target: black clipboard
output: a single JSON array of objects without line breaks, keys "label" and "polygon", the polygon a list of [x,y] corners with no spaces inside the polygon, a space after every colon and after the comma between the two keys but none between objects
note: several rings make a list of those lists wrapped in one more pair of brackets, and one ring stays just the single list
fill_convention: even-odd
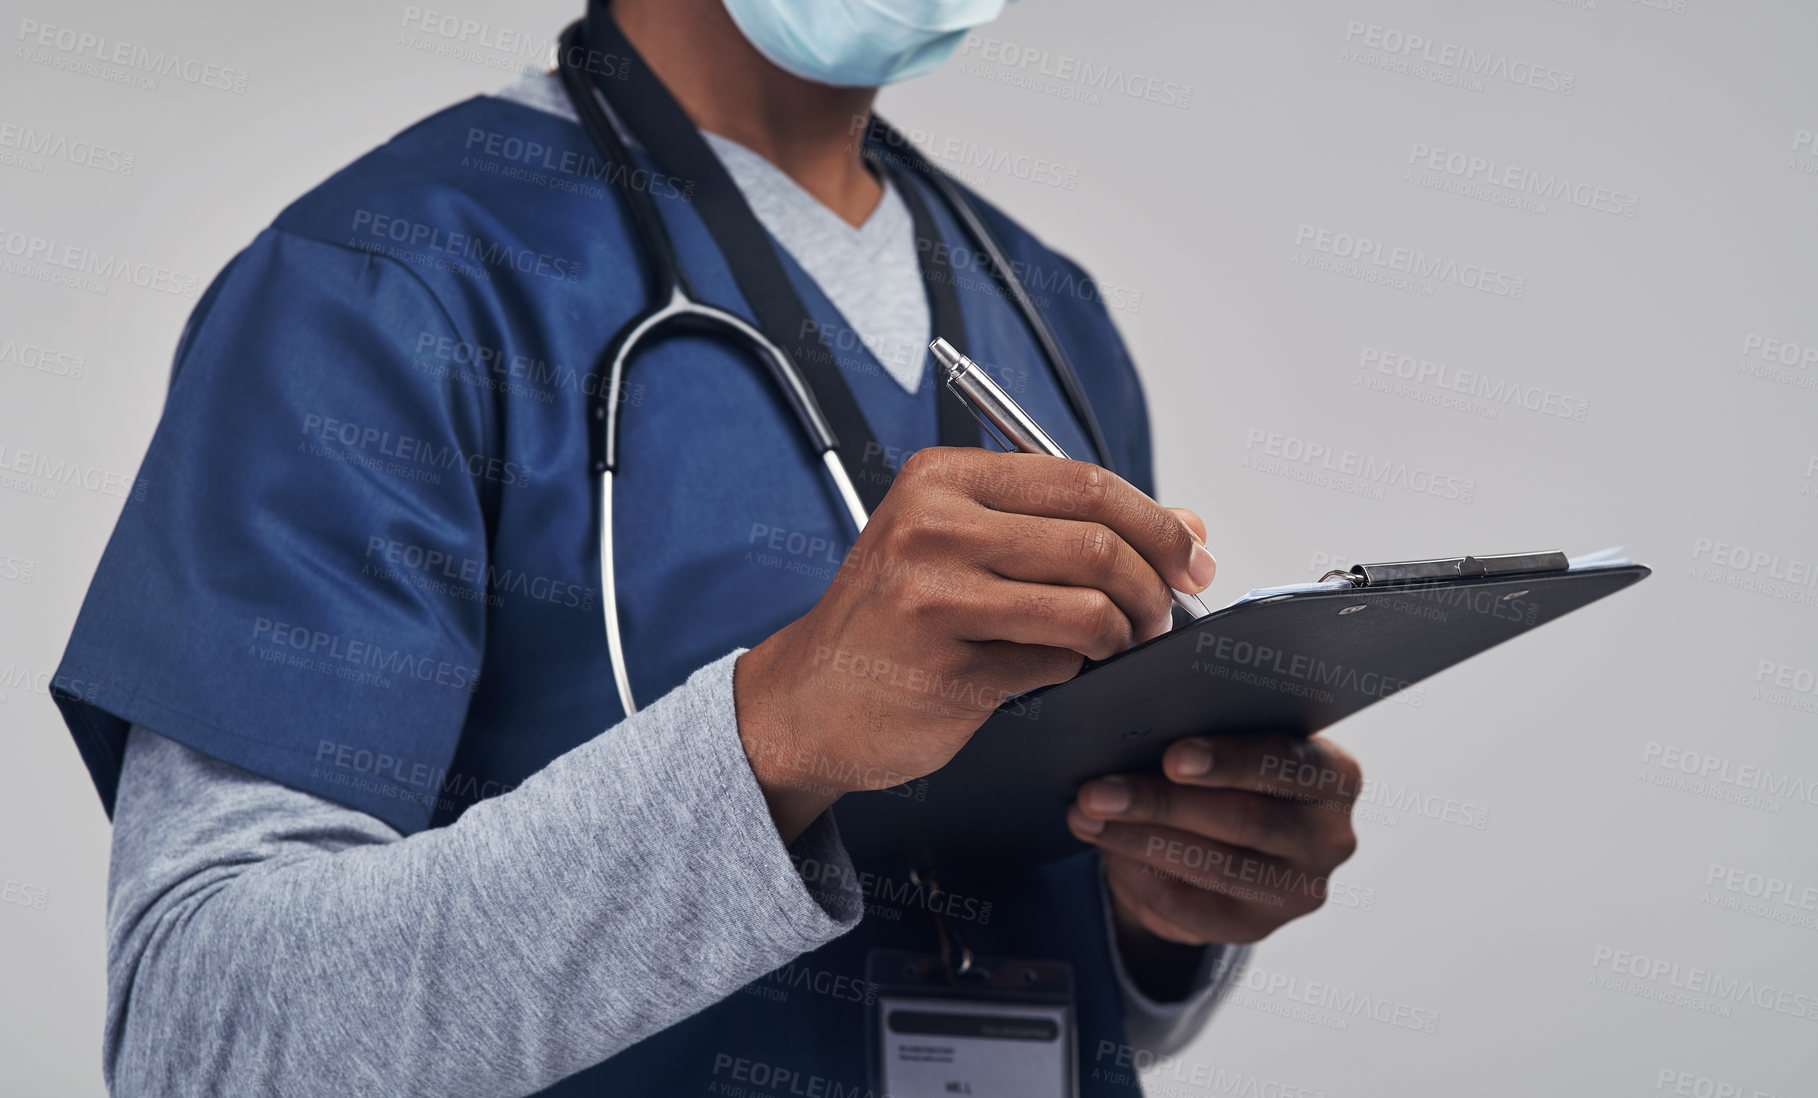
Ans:
[{"label": "black clipboard", "polygon": [[1347,573],[1328,573],[1323,587],[1239,601],[1083,671],[1070,681],[1013,698],[998,709],[945,768],[907,787],[847,795],[834,812],[847,847],[857,863],[903,860],[950,869],[1030,867],[1086,849],[1065,827],[1065,812],[1083,781],[1114,772],[1157,772],[1166,746],[1185,735],[1282,731],[1309,735],[1453,665],[1633,584],[1651,573],[1646,566],[1624,562],[1569,569],[1563,553],[1545,553],[1359,565]]}]

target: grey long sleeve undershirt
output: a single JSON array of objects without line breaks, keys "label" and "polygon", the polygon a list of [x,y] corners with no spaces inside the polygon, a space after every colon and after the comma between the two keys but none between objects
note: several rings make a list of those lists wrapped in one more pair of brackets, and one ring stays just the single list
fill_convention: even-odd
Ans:
[{"label": "grey long sleeve undershirt", "polygon": [[[129,740],[116,805],[109,893],[109,994],[103,1065],[112,1094],[383,1093],[389,1095],[514,1095],[534,1092],[696,1012],[854,925],[864,902],[831,816],[822,816],[788,849],[777,835],[738,738],[732,687],[734,653],[706,667],[657,703],[550,764],[512,792],[477,804],[452,825],[406,837],[367,814],[241,771],[136,726]],[[1119,968],[1131,1044],[1165,1054],[1185,1044],[1202,1027],[1243,955],[1211,949],[1195,995],[1178,1004],[1155,1004],[1139,994]],[[790,857],[844,869],[833,892],[810,892]]]},{"label": "grey long sleeve undershirt", "polygon": [[[250,1094],[520,1095],[537,1091],[699,1010],[855,925],[864,902],[855,885],[811,895],[773,825],[738,738],[731,685],[734,653],[696,672],[681,689],[553,762],[513,791],[471,807],[455,824],[404,837],[370,816],[247,774],[137,728],[130,738],[116,804],[108,918],[109,992],[103,1068],[114,1095]],[[796,840],[795,854],[851,869],[829,815]]]}]

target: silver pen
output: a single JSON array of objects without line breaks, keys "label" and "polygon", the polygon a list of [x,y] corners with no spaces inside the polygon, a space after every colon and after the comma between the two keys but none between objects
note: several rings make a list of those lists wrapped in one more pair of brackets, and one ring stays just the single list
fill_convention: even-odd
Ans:
[{"label": "silver pen", "polygon": [[[1067,458],[1067,454],[977,363],[958,351],[943,338],[936,338],[929,347],[942,368],[946,386],[986,427],[1017,451]],[[1172,590],[1174,603],[1193,620],[1207,615],[1209,611],[1195,594]]]}]

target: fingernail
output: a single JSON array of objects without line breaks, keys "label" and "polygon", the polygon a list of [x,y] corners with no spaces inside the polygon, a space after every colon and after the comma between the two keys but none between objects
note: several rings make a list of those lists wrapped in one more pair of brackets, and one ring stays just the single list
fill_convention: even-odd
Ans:
[{"label": "fingernail", "polygon": [[1213,759],[1212,752],[1203,744],[1196,741],[1186,740],[1177,744],[1174,750],[1174,768],[1177,773],[1186,777],[1202,776],[1211,770]]},{"label": "fingernail", "polygon": [[1211,583],[1215,575],[1216,563],[1213,557],[1205,547],[1195,542],[1189,566],[1189,576],[1195,585],[1195,591],[1203,590]]},{"label": "fingernail", "polygon": [[1105,827],[1105,821],[1086,816],[1082,813],[1076,814],[1074,822],[1077,829],[1088,834],[1095,835],[1102,833]]},{"label": "fingernail", "polygon": [[1127,810],[1131,803],[1131,793],[1127,785],[1119,778],[1112,777],[1091,781],[1081,790],[1080,799],[1083,807],[1093,812],[1103,814],[1118,814]]}]

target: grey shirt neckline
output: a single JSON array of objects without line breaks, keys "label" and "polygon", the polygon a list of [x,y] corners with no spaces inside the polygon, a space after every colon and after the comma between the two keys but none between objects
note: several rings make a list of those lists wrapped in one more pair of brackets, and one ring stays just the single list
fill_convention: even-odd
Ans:
[{"label": "grey shirt neckline", "polygon": [[[885,175],[881,200],[861,226],[851,226],[763,156],[729,138],[703,130],[704,137],[764,227],[815,282],[841,316],[846,331],[822,331],[845,361],[855,346],[863,345],[906,393],[916,394],[928,372],[926,348],[932,337],[932,317],[917,255],[912,214],[894,182]],[[555,73],[525,77],[496,93],[499,97],[572,120],[578,119]]]}]

